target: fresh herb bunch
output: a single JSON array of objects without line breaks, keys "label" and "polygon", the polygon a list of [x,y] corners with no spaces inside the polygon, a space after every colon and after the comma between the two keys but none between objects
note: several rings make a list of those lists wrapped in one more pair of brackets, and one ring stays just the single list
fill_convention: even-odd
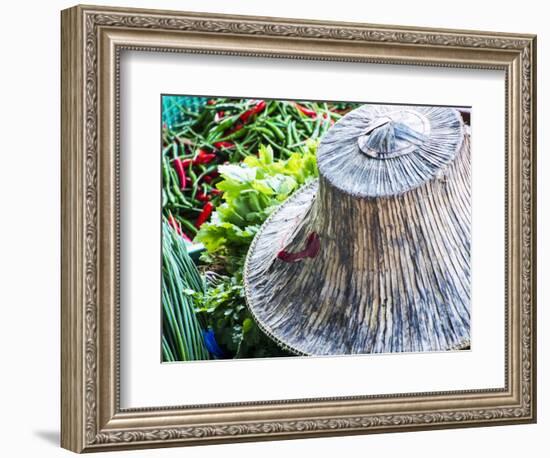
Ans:
[{"label": "fresh herb bunch", "polygon": [[222,180],[216,185],[222,192],[222,204],[217,208],[211,221],[202,225],[195,239],[206,246],[207,254],[203,259],[212,264],[220,266],[228,273],[238,272],[242,267],[246,253],[253,238],[260,226],[277,206],[308,181],[318,176],[315,155],[317,142],[307,142],[307,150],[301,153],[292,153],[289,158],[275,160],[271,146],[260,146],[258,156],[247,156],[240,165],[224,165],[219,168]]},{"label": "fresh herb bunch", "polygon": [[248,309],[245,304],[244,289],[241,281],[234,277],[218,276],[205,293],[196,294],[197,311],[204,320],[209,323],[210,328],[214,333],[215,339],[221,350],[216,356],[220,358],[248,358],[290,356],[288,352],[279,348],[273,341],[262,332],[254,321]]},{"label": "fresh herb bunch", "polygon": [[301,153],[293,153],[286,159],[275,159],[272,147],[261,145],[257,156],[247,156],[241,164],[220,166],[221,181],[216,186],[223,192],[221,205],[217,209],[211,221],[202,225],[195,239],[203,243],[208,251],[200,257],[210,271],[218,271],[224,275],[216,275],[204,294],[198,294],[199,312],[215,335],[215,339],[224,351],[223,357],[239,358],[289,356],[288,352],[280,348],[258,328],[245,304],[242,270],[246,254],[253,238],[260,226],[275,209],[294,192],[306,183],[318,176],[315,155],[317,143],[312,140]]}]

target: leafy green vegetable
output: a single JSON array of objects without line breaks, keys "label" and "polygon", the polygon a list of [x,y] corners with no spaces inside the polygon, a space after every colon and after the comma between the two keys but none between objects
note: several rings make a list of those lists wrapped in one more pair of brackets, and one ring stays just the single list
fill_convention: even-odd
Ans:
[{"label": "leafy green vegetable", "polygon": [[245,304],[244,291],[242,284],[242,268],[247,251],[260,226],[278,205],[304,184],[318,175],[315,158],[316,142],[308,142],[305,153],[292,153],[288,159],[275,160],[271,146],[260,146],[258,156],[247,156],[241,165],[224,165],[219,167],[222,180],[217,184],[217,188],[223,191],[223,202],[217,209],[212,218],[211,222],[203,224],[195,240],[203,243],[208,251],[200,258],[208,265],[210,269],[232,274],[232,277],[223,276],[203,294],[197,294],[198,311],[215,333],[216,341],[230,355],[237,358],[258,357],[289,356],[287,352],[281,349],[267,336],[257,326]]},{"label": "leafy green vegetable", "polygon": [[281,349],[268,337],[261,331],[253,320],[245,304],[244,291],[241,281],[234,277],[223,276],[218,278],[212,286],[205,293],[196,295],[197,312],[203,316],[215,333],[216,341],[228,355],[237,358],[247,358],[289,356],[287,352]]},{"label": "leafy green vegetable", "polygon": [[257,156],[247,156],[241,165],[230,164],[218,167],[222,180],[217,184],[217,188],[223,191],[223,202],[217,209],[209,223],[203,224],[195,240],[204,244],[207,250],[209,262],[221,261],[227,272],[233,273],[240,270],[250,243],[261,225],[277,206],[308,181],[318,175],[315,157],[317,142],[308,142],[305,153],[292,153],[288,159],[274,160],[272,147],[261,145]]}]

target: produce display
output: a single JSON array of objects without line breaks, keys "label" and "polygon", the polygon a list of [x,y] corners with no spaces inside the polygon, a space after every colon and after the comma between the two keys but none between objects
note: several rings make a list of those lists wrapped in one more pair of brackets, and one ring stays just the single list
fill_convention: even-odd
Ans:
[{"label": "produce display", "polygon": [[243,263],[250,244],[260,226],[279,204],[306,183],[317,177],[316,152],[318,141],[336,121],[359,104],[343,103],[217,98],[207,98],[199,108],[190,108],[185,97],[179,97],[179,111],[176,121],[163,119],[162,142],[163,292],[163,325],[162,348],[163,361],[172,361],[258,357],[290,356],[259,329],[248,310],[244,297],[242,278]]}]

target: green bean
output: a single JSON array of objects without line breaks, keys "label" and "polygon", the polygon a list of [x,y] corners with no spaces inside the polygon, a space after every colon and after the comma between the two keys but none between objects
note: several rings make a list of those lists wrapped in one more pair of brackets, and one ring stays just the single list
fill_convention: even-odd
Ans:
[{"label": "green bean", "polygon": [[278,109],[278,108],[279,103],[276,101],[271,100],[273,101],[268,101],[267,104],[268,105],[265,111],[266,115],[268,116]]},{"label": "green bean", "polygon": [[298,123],[301,124],[306,132],[306,135],[309,136],[312,134],[313,128],[313,124],[310,118],[306,117],[305,118],[305,114],[304,117],[297,118],[296,121],[296,126]]},{"label": "green bean", "polygon": [[189,221],[185,218],[179,217],[180,216],[175,216],[180,223],[184,226],[190,231],[191,231],[193,235],[196,235],[198,231],[196,227]]},{"label": "green bean", "polygon": [[191,204],[186,198],[183,194],[180,188],[179,181],[178,177],[176,173],[173,169],[170,169],[171,173],[172,180],[172,191],[175,196],[182,202],[187,205],[191,205]]},{"label": "green bean", "polygon": [[286,131],[286,144],[287,146],[293,143],[292,125],[292,121],[287,124]]},{"label": "green bean", "polygon": [[194,186],[197,185],[197,187],[200,183],[201,178],[202,179],[206,176],[212,173],[217,170],[218,166],[217,165],[213,165],[204,169],[197,177],[196,182],[194,182]]},{"label": "green bean", "polygon": [[178,157],[178,144],[175,140],[172,144],[171,152],[172,156],[172,160],[173,159]]},{"label": "green bean", "polygon": [[212,132],[222,132],[233,126],[238,119],[238,118],[235,114],[224,119],[216,125]]},{"label": "green bean", "polygon": [[256,131],[266,135],[272,138],[275,138],[275,134],[270,130],[266,128],[259,126],[255,126],[252,128]]},{"label": "green bean", "polygon": [[307,144],[307,140],[296,143],[288,144],[285,146],[289,149],[297,148],[303,146],[304,146]]},{"label": "green bean", "polygon": [[315,139],[319,136],[319,131],[321,126],[322,118],[321,116],[317,116],[315,124],[315,126],[311,135],[310,138]]},{"label": "green bean", "polygon": [[195,182],[196,178],[196,174],[193,169],[193,167],[189,167],[187,171],[192,181]]},{"label": "green bean", "polygon": [[284,141],[285,137],[283,133],[274,123],[270,121],[266,121],[266,123],[271,129],[279,140]]},{"label": "green bean", "polygon": [[168,166],[164,157],[163,156],[162,163],[162,175],[163,181],[165,184],[169,184],[170,178],[169,180],[169,175]]},{"label": "green bean", "polygon": [[173,195],[171,191],[169,186],[165,186],[165,188],[164,188],[166,191],[169,203],[172,205],[176,203],[176,200]]},{"label": "green bean", "polygon": [[302,141],[302,140],[299,135],[296,126],[296,122],[294,121],[292,121],[291,125],[291,129],[293,137],[295,142],[299,142]]},{"label": "green bean", "polygon": [[189,210],[193,208],[193,205],[191,204],[187,204],[187,205],[176,202],[177,203],[171,204],[172,209],[173,208],[178,208],[184,210]]},{"label": "green bean", "polygon": [[189,127],[195,123],[192,119],[191,121],[188,120],[173,124],[172,127],[173,129],[177,129],[180,131],[186,130],[184,129],[187,127]]},{"label": "green bean", "polygon": [[245,139],[241,142],[240,142],[243,147],[253,142],[258,139],[259,135],[257,131],[256,133],[253,129],[250,129],[248,134]]},{"label": "green bean", "polygon": [[162,155],[165,156],[171,151],[173,143],[170,143],[168,146],[164,147],[162,151]]},{"label": "green bean", "polygon": [[205,109],[210,110],[220,111],[235,110],[241,111],[244,109],[242,104],[232,103],[215,103],[217,104],[209,105],[205,105]]},{"label": "green bean", "polygon": [[286,116],[289,114],[288,111],[288,102],[284,101],[282,101],[276,105],[278,105],[279,112],[284,116]]},{"label": "green bean", "polygon": [[244,159],[247,155],[245,150],[244,149],[239,143],[235,143],[236,150],[239,154],[240,157]]},{"label": "green bean", "polygon": [[286,148],[286,147],[279,145],[271,139],[268,137],[264,135],[263,138],[270,144],[275,148],[287,154],[288,155],[292,154],[293,152]]},{"label": "green bean", "polygon": [[244,126],[238,130],[228,135],[217,140],[218,141],[223,141],[234,140],[242,137],[249,133],[249,132],[251,128],[248,126]]},{"label": "green bean", "polygon": [[194,137],[198,138],[203,141],[205,141],[205,137],[195,131],[194,129],[190,128],[189,131]]}]

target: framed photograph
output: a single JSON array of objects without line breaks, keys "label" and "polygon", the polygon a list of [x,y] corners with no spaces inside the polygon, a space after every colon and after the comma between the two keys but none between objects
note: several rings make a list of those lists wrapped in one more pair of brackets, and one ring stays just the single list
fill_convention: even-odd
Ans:
[{"label": "framed photograph", "polygon": [[535,422],[536,418],[536,158],[536,36],[529,35],[100,7],[78,6],[62,11],[62,447],[80,452]]}]

